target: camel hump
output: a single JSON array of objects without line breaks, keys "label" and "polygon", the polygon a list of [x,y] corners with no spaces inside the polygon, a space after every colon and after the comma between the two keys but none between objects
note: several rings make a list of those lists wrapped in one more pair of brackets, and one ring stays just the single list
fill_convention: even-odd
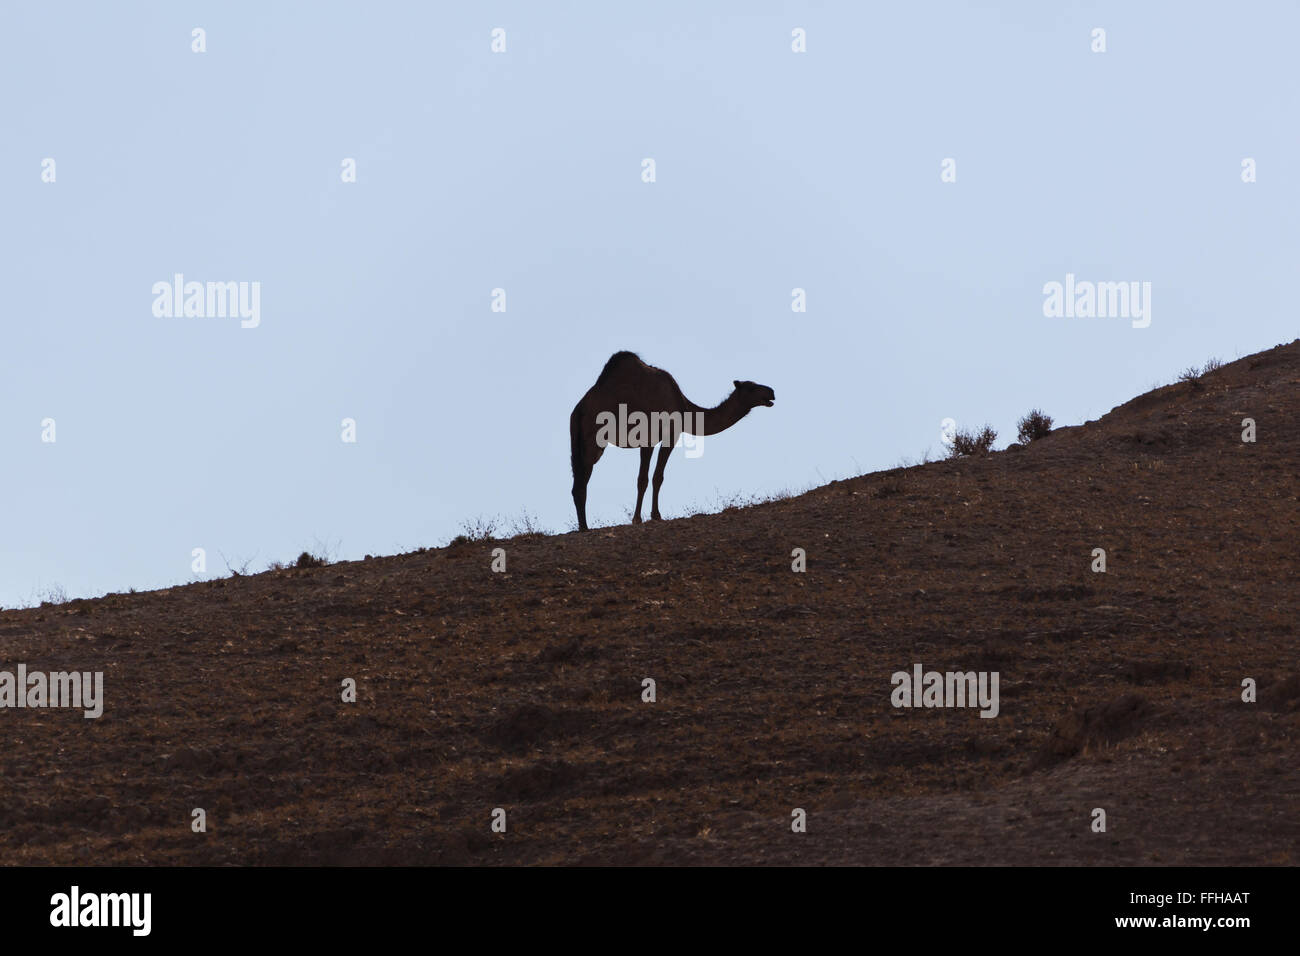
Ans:
[{"label": "camel hump", "polygon": [[629,362],[643,364],[637,355],[630,351],[618,351],[612,355],[606,363],[597,379],[597,385],[607,382],[612,376],[616,374],[620,367]]}]

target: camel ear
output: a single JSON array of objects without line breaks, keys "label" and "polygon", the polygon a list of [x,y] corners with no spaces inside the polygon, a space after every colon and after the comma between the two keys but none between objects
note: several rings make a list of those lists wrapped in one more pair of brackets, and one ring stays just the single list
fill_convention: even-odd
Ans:
[{"label": "camel ear", "polygon": [[739,380],[733,380],[733,385],[735,388],[739,388],[741,384]]}]

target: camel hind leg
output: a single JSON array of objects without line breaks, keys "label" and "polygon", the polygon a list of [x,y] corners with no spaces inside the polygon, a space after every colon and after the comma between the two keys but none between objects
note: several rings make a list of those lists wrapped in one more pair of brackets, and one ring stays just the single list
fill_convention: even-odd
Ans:
[{"label": "camel hind leg", "polygon": [[643,501],[649,482],[649,468],[654,449],[650,446],[640,448],[640,462],[637,483],[637,494],[636,505],[632,520],[636,523],[642,523],[641,513]]},{"label": "camel hind leg", "polygon": [[588,484],[595,465],[605,450],[595,441],[594,435],[589,436],[584,433],[580,407],[575,409],[571,417],[571,453],[573,476],[572,493],[580,531],[588,530],[585,510]]},{"label": "camel hind leg", "polygon": [[675,437],[673,441],[667,441],[660,446],[658,457],[655,466],[653,481],[651,520],[662,520],[659,508],[659,494],[663,481],[665,468],[675,444]]},{"label": "camel hind leg", "polygon": [[572,493],[578,521],[578,530],[583,531],[588,530],[585,512],[587,485],[592,472],[592,467],[589,463],[579,471],[575,471]]}]

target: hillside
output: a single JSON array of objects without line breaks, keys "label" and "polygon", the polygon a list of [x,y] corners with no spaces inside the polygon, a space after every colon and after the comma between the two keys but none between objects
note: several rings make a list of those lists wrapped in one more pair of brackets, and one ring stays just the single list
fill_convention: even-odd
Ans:
[{"label": "hillside", "polygon": [[[0,668],[103,670],[106,704],[97,721],[68,710],[2,710],[0,850],[6,863],[243,864],[807,863],[932,864],[1300,864],[1300,669],[1295,552],[1300,536],[1300,340],[1138,397],[1097,420],[988,457],[868,474],[770,504],[668,522],[487,542],[0,613]],[[987,720],[971,709],[893,708],[891,673],[923,669],[1000,673],[1000,714]],[[193,807],[207,810],[208,833],[190,832]],[[1244,677],[1258,681],[1258,703],[1240,701]],[[357,680],[357,703],[339,701],[343,678]],[[507,810],[508,832],[489,832],[495,807]],[[507,572],[491,572],[491,548],[506,549]],[[807,833],[790,832],[794,807],[807,810]],[[1107,832],[1089,831],[1095,807],[1107,810]],[[1242,443],[1242,418],[1256,420],[1258,441]],[[1107,572],[1091,571],[1093,548],[1106,549]],[[807,572],[792,572],[792,549],[806,549]],[[657,702],[641,701],[645,677],[656,681]]]}]

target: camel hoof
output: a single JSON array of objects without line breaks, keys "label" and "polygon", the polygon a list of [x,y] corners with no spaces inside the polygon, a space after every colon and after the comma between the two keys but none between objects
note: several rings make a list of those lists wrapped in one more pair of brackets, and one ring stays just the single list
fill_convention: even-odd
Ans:
[{"label": "camel hoof", "polygon": [[651,521],[659,521],[663,520],[661,515],[657,514],[651,514]]},{"label": "camel hoof", "polygon": [[632,519],[632,524],[638,524],[642,523],[642,519],[640,515],[635,515]]}]

